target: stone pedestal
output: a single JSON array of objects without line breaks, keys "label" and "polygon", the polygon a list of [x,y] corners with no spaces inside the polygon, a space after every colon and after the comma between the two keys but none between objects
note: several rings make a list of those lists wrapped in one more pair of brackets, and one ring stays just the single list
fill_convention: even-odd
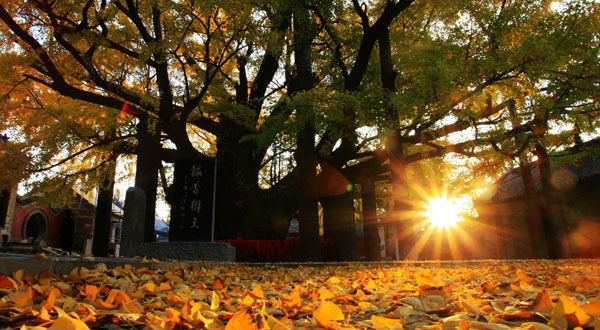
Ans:
[{"label": "stone pedestal", "polygon": [[220,242],[169,242],[167,243],[141,243],[138,250],[138,255],[163,260],[170,259],[194,261],[202,260],[205,261],[218,261],[235,262],[236,251],[234,247],[228,243]]},{"label": "stone pedestal", "polygon": [[82,251],[84,256],[90,256],[92,255],[92,251],[93,239],[86,239],[83,251]]},{"label": "stone pedestal", "polygon": [[121,237],[120,240],[120,253],[122,256],[131,257],[139,255],[138,248],[142,244],[144,237],[144,224],[146,201],[145,191],[138,187],[130,187],[127,191],[124,212]]}]

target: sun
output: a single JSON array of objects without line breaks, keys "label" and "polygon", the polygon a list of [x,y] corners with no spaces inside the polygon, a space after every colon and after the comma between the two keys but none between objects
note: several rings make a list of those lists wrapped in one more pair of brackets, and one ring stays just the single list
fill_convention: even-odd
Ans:
[{"label": "sun", "polygon": [[424,215],[431,228],[437,228],[442,229],[452,227],[464,220],[460,214],[464,211],[456,199],[440,198],[434,198],[429,200],[425,207]]}]

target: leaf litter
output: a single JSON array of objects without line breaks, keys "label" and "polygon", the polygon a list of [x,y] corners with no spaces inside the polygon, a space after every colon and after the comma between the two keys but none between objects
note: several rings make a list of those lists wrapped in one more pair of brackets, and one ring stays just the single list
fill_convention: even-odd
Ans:
[{"label": "leaf litter", "polygon": [[0,329],[38,330],[43,329],[79,330],[96,329],[118,330],[125,329],[173,330],[190,329],[256,330],[260,329],[279,330],[296,329],[457,330],[550,330],[555,329],[600,330],[600,263],[593,261],[497,261],[442,263],[427,262],[419,263],[310,265],[293,268],[275,264],[259,267],[236,265],[180,264],[169,269],[153,270],[126,265],[110,269],[99,263],[95,269],[76,268],[68,275],[55,276],[46,270],[34,277],[19,270],[10,276],[0,275]]}]

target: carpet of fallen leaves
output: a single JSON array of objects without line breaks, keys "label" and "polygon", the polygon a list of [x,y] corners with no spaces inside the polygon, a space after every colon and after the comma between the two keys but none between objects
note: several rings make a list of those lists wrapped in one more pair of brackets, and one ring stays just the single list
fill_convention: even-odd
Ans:
[{"label": "carpet of fallen leaves", "polygon": [[99,263],[95,269],[76,268],[69,275],[55,276],[46,270],[34,277],[20,271],[8,276],[0,275],[0,329],[53,329],[69,330],[102,329],[221,329],[229,330],[262,329],[282,330],[287,329],[480,329],[501,330],[600,329],[600,262],[589,261],[523,261],[515,262],[493,261],[470,263],[428,263],[362,264],[291,267],[276,266],[250,267],[238,265],[226,266],[181,264],[170,269],[156,270],[126,266],[109,269]]}]

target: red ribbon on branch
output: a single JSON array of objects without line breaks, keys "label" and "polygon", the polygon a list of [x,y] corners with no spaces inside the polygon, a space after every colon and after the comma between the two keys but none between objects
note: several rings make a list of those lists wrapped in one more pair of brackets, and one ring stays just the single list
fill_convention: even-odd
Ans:
[{"label": "red ribbon on branch", "polygon": [[125,118],[127,115],[131,115],[137,117],[140,115],[139,111],[132,107],[126,102],[125,102],[122,107],[120,112],[120,116],[121,118]]}]

